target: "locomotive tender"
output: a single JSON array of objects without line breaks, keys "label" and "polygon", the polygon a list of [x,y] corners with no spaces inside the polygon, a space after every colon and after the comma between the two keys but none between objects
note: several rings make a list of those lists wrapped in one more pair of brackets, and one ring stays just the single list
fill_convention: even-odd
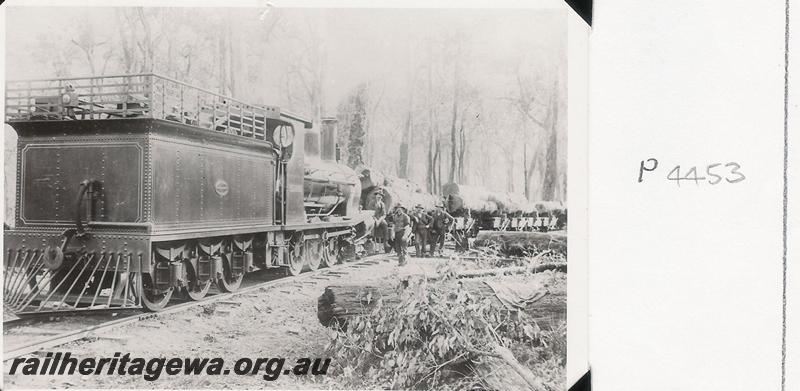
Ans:
[{"label": "locomotive tender", "polygon": [[335,121],[323,120],[321,135],[309,120],[276,107],[249,104],[158,75],[128,75],[7,82],[6,120],[18,133],[16,213],[14,227],[4,232],[4,307],[16,313],[124,308],[162,309],[177,291],[194,300],[202,299],[214,283],[220,291],[237,291],[246,272],[281,266],[294,274],[339,262],[358,231],[370,230],[372,213],[360,211],[360,181],[354,171],[336,162]]}]

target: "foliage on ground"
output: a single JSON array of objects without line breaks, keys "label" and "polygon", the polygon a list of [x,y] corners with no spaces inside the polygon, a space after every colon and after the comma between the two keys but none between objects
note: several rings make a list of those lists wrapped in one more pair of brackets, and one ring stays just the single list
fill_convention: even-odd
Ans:
[{"label": "foliage on ground", "polygon": [[563,389],[566,358],[566,326],[564,322],[552,330],[543,330],[523,313],[512,313],[506,308],[493,305],[491,300],[476,296],[462,288],[455,278],[455,270],[446,266],[438,273],[446,277],[436,281],[409,281],[407,286],[398,287],[401,300],[398,305],[384,305],[381,297],[363,297],[366,302],[375,301],[375,307],[367,314],[350,320],[346,328],[340,328],[333,337],[328,349],[341,367],[335,372],[340,374],[342,385],[348,388],[436,389],[441,390],[470,389],[475,387],[496,388],[485,382],[501,363],[492,347],[499,346],[509,348],[520,363],[542,379],[546,388]]}]

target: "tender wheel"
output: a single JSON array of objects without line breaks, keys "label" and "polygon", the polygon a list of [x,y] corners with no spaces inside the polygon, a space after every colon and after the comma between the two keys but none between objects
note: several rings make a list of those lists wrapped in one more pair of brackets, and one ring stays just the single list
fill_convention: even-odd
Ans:
[{"label": "tender wheel", "polygon": [[318,270],[321,264],[322,260],[322,244],[320,240],[310,240],[305,242],[306,248],[304,252],[305,259],[305,263],[310,271],[314,271]]},{"label": "tender wheel", "polygon": [[155,312],[162,310],[168,303],[173,294],[174,288],[171,287],[167,290],[163,292],[157,292],[152,283],[151,276],[148,274],[139,274],[139,295],[141,299],[142,306],[148,311]]},{"label": "tender wheel", "polygon": [[298,275],[302,273],[305,262],[305,258],[303,254],[304,253],[302,244],[295,244],[287,253],[289,267],[288,268],[289,273],[294,276]]},{"label": "tender wheel", "polygon": [[184,293],[192,300],[198,301],[204,298],[207,294],[210,288],[212,283],[211,278],[203,282],[198,281],[198,277],[196,271],[192,268],[191,263],[186,262],[186,266],[189,273],[189,282],[187,286],[183,288]]},{"label": "tender wheel", "polygon": [[337,238],[333,238],[326,241],[323,247],[322,261],[321,266],[324,267],[330,267],[340,262],[340,250]]},{"label": "tender wheel", "polygon": [[234,277],[231,270],[230,263],[230,254],[225,254],[223,258],[223,266],[224,270],[222,278],[217,279],[217,285],[220,290],[224,292],[234,292],[239,289],[244,276],[244,274],[240,274]]}]

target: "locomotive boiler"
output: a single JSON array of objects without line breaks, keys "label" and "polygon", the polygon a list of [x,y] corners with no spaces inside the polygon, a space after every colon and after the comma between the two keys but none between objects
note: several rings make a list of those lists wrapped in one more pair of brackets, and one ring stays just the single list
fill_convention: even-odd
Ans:
[{"label": "locomotive boiler", "polygon": [[326,118],[322,120],[323,124],[321,134],[315,131],[306,132],[306,152],[304,182],[304,204],[307,216],[312,219],[325,219],[331,216],[338,216],[347,215],[348,210],[353,211],[358,210],[361,197],[361,183],[355,171],[345,165],[338,163],[335,156],[336,136],[336,120],[332,118]]},{"label": "locomotive boiler", "polygon": [[6,119],[18,134],[15,226],[4,231],[4,308],[19,313],[124,308],[143,308],[156,311],[164,307],[175,293],[197,301],[205,296],[212,284],[222,291],[237,291],[245,274],[262,268],[283,268],[293,274],[338,262],[357,230],[366,230],[370,213],[359,212],[360,182],[353,171],[335,162],[335,124],[330,121],[323,126],[323,141],[312,121],[277,107],[249,104],[155,74],[129,75],[7,82]]}]

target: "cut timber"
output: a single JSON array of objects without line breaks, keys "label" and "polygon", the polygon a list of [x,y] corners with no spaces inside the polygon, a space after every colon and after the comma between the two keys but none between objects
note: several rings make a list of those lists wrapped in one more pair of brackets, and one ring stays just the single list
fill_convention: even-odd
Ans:
[{"label": "cut timber", "polygon": [[[467,270],[458,272],[455,277],[458,278],[470,278],[494,276],[499,276],[528,273],[537,273],[552,270],[565,273],[567,272],[567,263],[559,262],[561,263],[548,263],[525,266],[500,268]],[[441,275],[437,274],[428,275],[410,274],[403,279],[408,280],[412,277],[418,276],[429,281],[441,279]]]},{"label": "cut timber", "polygon": [[318,301],[318,319],[323,326],[337,326],[346,327],[347,320],[352,317],[367,313],[374,307],[378,299],[382,299],[385,306],[392,306],[399,303],[400,297],[396,287],[367,285],[334,285],[326,287]]},{"label": "cut timber", "polygon": [[[401,289],[387,286],[363,285],[335,285],[327,287],[318,300],[318,319],[323,326],[345,327],[350,318],[370,313],[380,297],[384,307],[395,307],[400,301]],[[461,280],[457,282],[475,298],[487,298],[491,301],[493,306],[509,309],[513,312],[521,310],[527,314],[543,328],[551,328],[557,325],[558,320],[566,319],[566,299],[565,292],[549,292],[543,289],[531,300],[525,303],[524,308],[510,308],[499,299],[496,292],[486,281],[468,280]]]},{"label": "cut timber", "polygon": [[502,252],[509,255],[519,255],[535,253],[539,253],[549,250],[555,253],[567,255],[567,237],[565,232],[536,232],[514,231],[480,231],[472,245],[479,247],[495,246]]}]

